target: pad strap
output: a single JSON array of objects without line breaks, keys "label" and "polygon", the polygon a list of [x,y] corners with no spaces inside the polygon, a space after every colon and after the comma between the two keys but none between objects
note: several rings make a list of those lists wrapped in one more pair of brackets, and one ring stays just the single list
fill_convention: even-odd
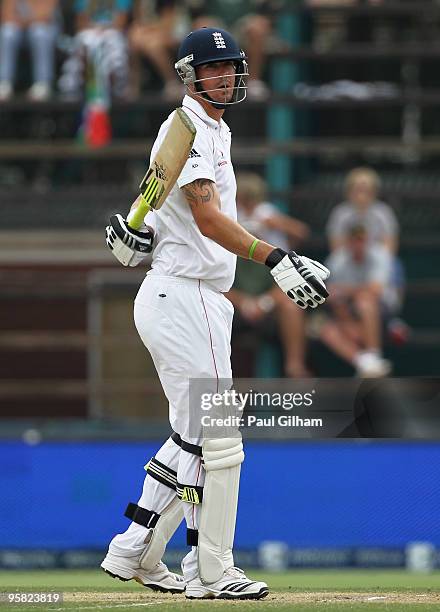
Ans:
[{"label": "pad strap", "polygon": [[179,483],[177,483],[176,489],[177,495],[181,500],[187,502],[192,503],[196,505],[201,503],[203,498],[203,487],[201,486],[184,485]]},{"label": "pad strap", "polygon": [[153,511],[145,509],[133,503],[129,503],[125,511],[124,515],[131,520],[136,523],[142,526],[149,528],[155,527],[161,515]]},{"label": "pad strap", "polygon": [[177,472],[173,470],[153,457],[150,461],[146,464],[145,469],[148,474],[162,484],[176,491],[177,477]]},{"label": "pad strap", "polygon": [[187,545],[190,546],[198,546],[198,530],[194,529],[187,528]]},{"label": "pad strap", "polygon": [[202,457],[202,447],[200,446],[189,443],[181,439],[180,435],[176,432],[172,432],[171,439],[179,446],[185,451],[198,456]]}]

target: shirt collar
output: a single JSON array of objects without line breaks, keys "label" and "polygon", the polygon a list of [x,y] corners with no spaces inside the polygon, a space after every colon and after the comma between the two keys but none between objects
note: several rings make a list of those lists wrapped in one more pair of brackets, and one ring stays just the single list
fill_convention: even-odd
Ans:
[{"label": "shirt collar", "polygon": [[182,104],[183,108],[187,107],[197,115],[204,122],[208,125],[215,128],[219,128],[221,124],[222,120],[218,122],[207,114],[202,105],[196,100],[188,95],[185,95]]}]

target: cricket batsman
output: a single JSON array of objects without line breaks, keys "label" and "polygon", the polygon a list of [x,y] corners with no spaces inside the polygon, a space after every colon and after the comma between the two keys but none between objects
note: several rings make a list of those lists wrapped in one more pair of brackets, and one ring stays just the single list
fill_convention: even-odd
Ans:
[{"label": "cricket batsman", "polygon": [[[234,566],[232,549],[235,527],[241,463],[244,459],[241,437],[208,439],[194,433],[189,416],[189,383],[191,379],[231,380],[230,346],[233,306],[224,295],[233,285],[237,255],[265,265],[279,287],[301,308],[316,308],[329,296],[324,283],[330,272],[320,263],[258,240],[236,222],[236,181],[230,155],[231,132],[222,118],[226,108],[246,99],[247,58],[229,33],[219,28],[202,28],[189,34],[180,46],[176,69],[187,89],[182,106],[197,128],[193,147],[178,179],[161,208],[148,213],[141,228],[134,231],[120,214],[112,216],[107,231],[107,243],[113,254],[124,265],[138,265],[155,244],[151,267],[135,298],[134,317],[139,335],[152,357],[169,404],[169,417],[173,433],[147,465],[143,491],[137,503],[129,503],[125,515],[132,521],[127,530],[112,539],[101,567],[108,573],[123,580],[133,579],[152,589],[164,592],[185,592],[187,599],[259,599],[269,594],[265,582],[250,580],[242,570]],[[187,525],[187,541],[191,549],[182,562],[183,577],[170,572],[161,560],[167,543],[184,517]],[[162,143],[174,113],[161,126],[151,153],[152,159]]]}]

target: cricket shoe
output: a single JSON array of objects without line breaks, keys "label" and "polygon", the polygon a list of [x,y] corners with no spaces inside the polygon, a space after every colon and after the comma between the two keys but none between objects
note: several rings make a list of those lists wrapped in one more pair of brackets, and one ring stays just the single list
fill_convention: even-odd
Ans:
[{"label": "cricket shoe", "polygon": [[226,570],[222,578],[217,582],[204,585],[198,577],[188,582],[185,594],[188,599],[235,599],[239,600],[252,599],[260,599],[266,596],[269,592],[267,584],[260,581],[253,581],[247,578],[242,570],[233,566],[230,569]]},{"label": "cricket shoe", "polygon": [[123,557],[108,553],[101,564],[101,568],[112,577],[124,581],[134,580],[144,586],[156,591],[174,593],[183,593],[185,589],[186,583],[182,576],[169,571],[166,565],[162,562],[158,563],[154,569],[148,571],[139,566],[139,557]]}]

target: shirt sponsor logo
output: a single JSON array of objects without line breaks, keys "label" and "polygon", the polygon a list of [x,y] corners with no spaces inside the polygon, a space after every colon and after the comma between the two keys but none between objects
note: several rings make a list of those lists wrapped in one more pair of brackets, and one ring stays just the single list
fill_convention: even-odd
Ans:
[{"label": "shirt sponsor logo", "polygon": [[197,152],[197,150],[193,148],[194,149],[191,149],[189,156],[189,158],[194,158],[199,157],[200,159],[201,155]]},{"label": "shirt sponsor logo", "polygon": [[227,160],[223,160],[219,162],[218,161],[218,166],[223,166],[228,164]]}]

